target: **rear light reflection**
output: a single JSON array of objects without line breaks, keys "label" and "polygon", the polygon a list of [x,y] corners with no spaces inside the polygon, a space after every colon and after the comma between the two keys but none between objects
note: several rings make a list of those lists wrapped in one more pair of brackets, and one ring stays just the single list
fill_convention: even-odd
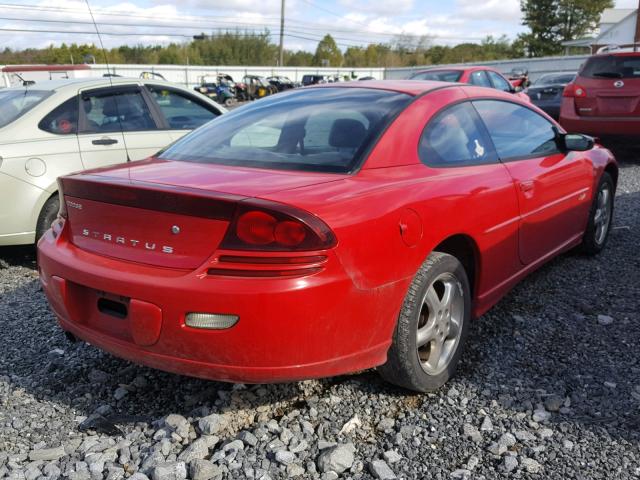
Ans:
[{"label": "rear light reflection", "polygon": [[203,329],[217,329],[217,330],[230,328],[238,322],[240,316],[229,314],[201,313],[195,312],[186,314],[185,323],[188,327]]},{"label": "rear light reflection", "polygon": [[218,262],[225,263],[258,264],[274,264],[283,265],[310,264],[323,263],[327,260],[327,256],[323,255],[288,257],[263,257],[247,256],[225,255],[221,255]]},{"label": "rear light reflection", "polygon": [[237,269],[215,268],[208,269],[208,275],[212,275],[236,277],[268,278],[279,277],[293,277],[310,275],[322,271],[323,267],[312,267],[308,268],[303,268],[284,270],[253,270]]}]

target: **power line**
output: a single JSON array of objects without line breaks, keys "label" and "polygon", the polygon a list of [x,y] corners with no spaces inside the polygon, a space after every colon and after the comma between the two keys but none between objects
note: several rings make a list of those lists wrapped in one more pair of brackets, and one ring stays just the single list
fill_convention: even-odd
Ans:
[{"label": "power line", "polygon": [[[220,27],[208,25],[197,25],[193,26],[187,25],[164,25],[156,24],[134,23],[98,22],[102,26],[127,27],[150,28],[168,28],[174,30],[178,29],[187,30],[191,30],[195,33],[200,33],[204,30],[230,31],[228,27]],[[78,20],[35,19],[8,17],[0,17],[0,20],[13,20],[18,22],[33,23],[45,23],[93,25],[93,22]],[[337,36],[332,36],[336,40],[352,43],[342,43],[339,45],[349,47],[372,43],[369,39],[357,38],[352,38]],[[318,37],[309,40],[319,41],[325,35],[319,35],[303,30],[289,28],[285,31],[299,34],[312,35]],[[142,31],[138,35],[147,35]],[[182,37],[189,37],[190,35],[183,34]],[[418,46],[420,45],[408,44],[408,46]],[[257,30],[253,30],[254,35]]]},{"label": "power line", "polygon": [[[420,35],[410,34],[403,32],[395,33],[365,30],[360,30],[345,28],[336,28],[332,26],[328,26],[318,23],[309,22],[293,19],[289,19],[287,22],[297,24],[306,30],[302,33],[308,33],[307,30],[348,33],[370,37],[388,36],[393,37],[402,36],[406,38],[416,38],[421,40],[424,36]],[[28,8],[31,10],[37,10],[46,11],[54,13],[60,13],[64,11],[69,11],[80,14],[84,13],[68,7],[54,7],[22,4],[0,3],[0,7],[20,9]],[[247,23],[240,23],[233,21],[219,20],[215,20],[215,23],[226,24],[238,26],[262,27],[266,28],[279,26],[276,20],[270,21]],[[112,16],[132,18],[145,18],[158,20],[157,16],[145,15],[129,13],[109,12],[103,10],[95,9],[96,14],[104,16]],[[434,35],[427,35],[427,37],[435,39],[459,41],[473,41],[481,40],[481,37],[454,37]],[[189,21],[199,23],[204,21],[208,18],[215,19],[221,18],[228,19],[228,16],[221,16],[207,15],[196,17],[182,15],[182,18]],[[329,12],[329,10],[318,6],[309,0],[303,0],[307,3],[321,10]],[[359,24],[368,28],[368,25],[351,19],[346,19],[347,21]],[[332,11],[332,14],[343,18],[343,16]],[[152,26],[160,26],[159,22],[158,24]],[[170,25],[169,27],[175,27],[175,25]],[[105,22],[98,22],[104,25]],[[368,40],[364,43],[370,43]]]},{"label": "power line", "polygon": [[[63,30],[26,29],[12,28],[0,28],[0,32],[34,33],[53,33],[75,35],[96,35],[96,31]],[[155,33],[149,32],[145,33],[141,32],[111,32],[101,31],[99,34],[109,36],[134,36],[183,38],[192,39],[192,35],[172,33]],[[317,41],[321,40],[321,37],[308,37],[292,34],[284,33],[284,36],[288,37],[313,41]],[[352,47],[359,45],[340,43],[336,42],[339,46]]]}]

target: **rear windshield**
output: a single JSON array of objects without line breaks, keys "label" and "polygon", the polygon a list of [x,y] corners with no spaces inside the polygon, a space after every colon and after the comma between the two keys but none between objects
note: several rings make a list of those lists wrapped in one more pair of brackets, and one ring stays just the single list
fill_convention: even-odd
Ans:
[{"label": "rear windshield", "polygon": [[585,64],[579,75],[590,78],[640,78],[640,56],[618,56],[610,55],[606,56],[591,57]]},{"label": "rear windshield", "polygon": [[4,127],[18,118],[34,107],[52,93],[51,91],[35,90],[30,90],[26,88],[17,90],[0,90],[0,128]]},{"label": "rear windshield", "polygon": [[411,77],[412,80],[430,80],[435,81],[454,82],[458,82],[462,75],[462,71],[456,70],[440,70],[436,71],[430,71],[418,73]]},{"label": "rear windshield", "polygon": [[240,108],[222,116],[189,134],[162,152],[160,158],[193,162],[265,168],[344,173],[350,172],[358,166],[368,147],[397,113],[410,102],[412,97],[401,93],[361,88],[316,88],[278,94]]},{"label": "rear windshield", "polygon": [[551,74],[549,75],[545,75],[536,80],[533,85],[537,86],[548,85],[563,85],[567,84],[571,82],[575,79],[576,74]]}]

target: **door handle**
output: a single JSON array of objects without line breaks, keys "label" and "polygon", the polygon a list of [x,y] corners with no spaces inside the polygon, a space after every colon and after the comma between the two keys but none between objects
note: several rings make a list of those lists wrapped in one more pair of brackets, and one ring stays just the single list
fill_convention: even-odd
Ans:
[{"label": "door handle", "polygon": [[92,140],[92,144],[95,145],[108,145],[117,144],[118,140],[117,139],[107,138],[103,138],[99,139],[96,139]]}]

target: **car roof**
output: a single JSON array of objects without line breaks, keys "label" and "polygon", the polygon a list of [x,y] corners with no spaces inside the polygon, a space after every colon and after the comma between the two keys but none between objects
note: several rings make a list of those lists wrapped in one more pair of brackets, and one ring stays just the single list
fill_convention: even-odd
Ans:
[{"label": "car roof", "polygon": [[453,66],[449,67],[444,66],[440,67],[435,67],[422,70],[413,73],[415,74],[431,72],[446,71],[468,71],[483,70],[487,70],[500,73],[495,69],[488,66]]},{"label": "car roof", "polygon": [[393,91],[414,96],[420,95],[436,89],[464,85],[459,83],[434,81],[428,80],[367,80],[366,83],[362,82],[349,82],[315,85],[303,88],[363,88]]},{"label": "car roof", "polygon": [[633,51],[621,52],[611,51],[609,52],[604,52],[597,54],[593,55],[591,58],[597,57],[616,56],[620,56],[624,57],[625,56],[640,57],[640,52],[631,52]]},{"label": "car roof", "polygon": [[39,81],[26,87],[22,85],[13,86],[6,89],[21,90],[27,88],[31,90],[38,90],[57,91],[64,90],[68,88],[73,88],[74,90],[96,86],[106,86],[136,83],[149,83],[177,87],[184,88],[182,86],[158,79],[144,79],[129,77],[95,77],[93,78],[85,78],[63,79]]}]

